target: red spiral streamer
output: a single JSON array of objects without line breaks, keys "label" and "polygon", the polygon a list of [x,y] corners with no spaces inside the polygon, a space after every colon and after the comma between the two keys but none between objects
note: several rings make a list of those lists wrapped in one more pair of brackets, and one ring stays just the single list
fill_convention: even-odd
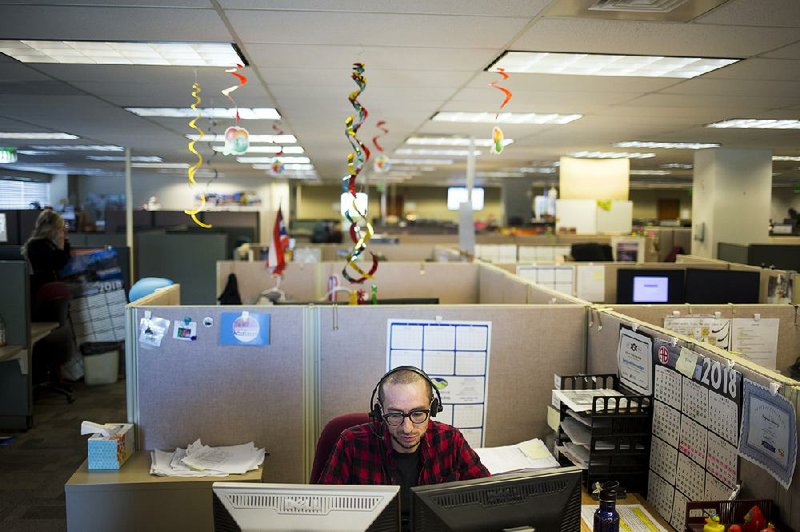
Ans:
[{"label": "red spiral streamer", "polygon": [[240,118],[238,107],[235,100],[232,98],[231,93],[241,87],[248,83],[247,77],[238,73],[238,70],[245,67],[241,64],[237,64],[236,67],[224,70],[239,79],[239,83],[238,84],[222,90],[221,93],[227,97],[231,101],[235,108],[235,116],[236,124],[238,125]]},{"label": "red spiral streamer", "polygon": [[385,127],[386,121],[382,120],[376,123],[376,127],[382,131],[383,133],[379,135],[373,136],[372,141],[377,151],[382,153],[385,151],[382,147],[378,142],[378,138],[386,135],[389,131],[389,129]]}]

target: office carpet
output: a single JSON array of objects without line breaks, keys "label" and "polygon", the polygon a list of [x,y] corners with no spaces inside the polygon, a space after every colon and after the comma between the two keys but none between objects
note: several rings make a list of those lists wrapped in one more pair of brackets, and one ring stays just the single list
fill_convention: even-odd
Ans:
[{"label": "office carpet", "polygon": [[[28,431],[16,433],[0,430],[0,529],[4,532],[45,532],[66,530],[66,518],[64,484],[86,457],[86,436],[80,436],[80,424],[83,419],[101,422],[121,422],[127,420],[125,380],[121,380],[114,384],[95,386],[76,383],[72,386],[75,392],[75,403],[68,404],[63,396],[46,392],[34,402],[34,427]],[[5,435],[13,438],[4,441]]]}]

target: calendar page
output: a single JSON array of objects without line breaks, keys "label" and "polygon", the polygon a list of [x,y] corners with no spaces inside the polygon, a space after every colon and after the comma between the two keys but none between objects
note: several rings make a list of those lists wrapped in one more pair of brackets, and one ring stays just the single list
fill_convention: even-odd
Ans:
[{"label": "calendar page", "polygon": [[700,355],[669,341],[655,339],[653,343],[654,375],[653,389],[654,403],[648,498],[660,514],[676,529],[683,530],[687,501],[725,499],[738,483],[737,449],[741,404],[741,374],[733,368]]}]

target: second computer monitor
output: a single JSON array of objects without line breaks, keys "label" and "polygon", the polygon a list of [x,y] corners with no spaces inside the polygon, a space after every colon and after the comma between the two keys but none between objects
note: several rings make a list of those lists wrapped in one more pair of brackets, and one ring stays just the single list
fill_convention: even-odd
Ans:
[{"label": "second computer monitor", "polygon": [[680,269],[670,270],[643,269],[635,268],[622,268],[617,271],[617,304],[665,303],[678,304],[683,303],[684,295],[684,270]]},{"label": "second computer monitor", "polygon": [[760,276],[759,271],[746,271],[724,270],[690,268],[686,270],[685,299],[686,303],[705,304],[723,304],[727,303],[754,304],[759,303]]}]

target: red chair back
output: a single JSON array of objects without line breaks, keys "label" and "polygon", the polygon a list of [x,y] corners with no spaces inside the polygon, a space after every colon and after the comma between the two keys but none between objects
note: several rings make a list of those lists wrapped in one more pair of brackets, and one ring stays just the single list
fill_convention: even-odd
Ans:
[{"label": "red chair back", "polygon": [[318,440],[310,479],[310,483],[314,484],[317,483],[326,464],[336,442],[343,431],[351,427],[371,421],[367,413],[351,413],[339,416],[330,420],[323,429]]}]

